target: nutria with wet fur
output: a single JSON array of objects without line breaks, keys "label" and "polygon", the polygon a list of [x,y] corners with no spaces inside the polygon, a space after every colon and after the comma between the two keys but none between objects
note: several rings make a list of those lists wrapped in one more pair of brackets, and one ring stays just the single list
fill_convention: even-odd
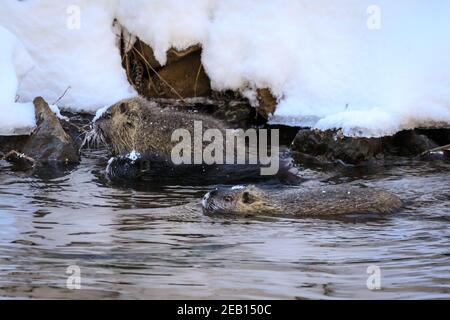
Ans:
[{"label": "nutria with wet fur", "polygon": [[226,125],[220,121],[208,116],[199,114],[179,111],[173,108],[160,108],[157,103],[148,101],[143,98],[138,97],[121,101],[109,108],[94,124],[94,130],[96,137],[106,144],[113,155],[117,156],[124,155],[134,150],[142,154],[153,153],[170,158],[172,149],[177,143],[171,141],[172,133],[177,129],[185,129],[189,131],[194,138],[194,121],[202,121],[203,131],[210,129],[217,129],[224,133],[226,129]]},{"label": "nutria with wet fur", "polygon": [[334,186],[312,187],[293,188],[278,190],[264,190],[255,186],[243,187],[237,187],[229,189],[217,189],[205,195],[202,203],[205,214],[212,215],[257,216],[300,217],[335,217],[356,214],[389,214],[398,211],[403,205],[401,200],[394,195],[385,191],[369,188],[350,186],[338,185]]},{"label": "nutria with wet fur", "polygon": [[[201,121],[203,134],[208,129],[218,130],[225,138],[227,126],[224,122],[209,116],[191,112],[184,112],[170,107],[164,108],[159,107],[157,103],[148,101],[142,98],[130,98],[122,101],[112,106],[95,122],[92,136],[107,145],[114,158],[110,160],[107,170],[108,176],[115,180],[132,180],[163,181],[170,180],[177,183],[187,183],[192,184],[254,182],[271,179],[275,177],[261,176],[261,165],[216,164],[212,165],[200,164],[191,164],[175,165],[172,161],[171,154],[173,149],[179,142],[172,142],[172,135],[175,130],[183,129],[189,132],[193,142],[206,147],[210,142],[203,141],[203,137],[198,137],[195,133],[194,121]],[[275,178],[291,183],[296,183],[300,180],[296,175],[296,170],[289,161],[282,160],[280,164],[280,171]],[[129,157],[131,152],[138,157]],[[196,150],[192,149],[192,154]]]}]

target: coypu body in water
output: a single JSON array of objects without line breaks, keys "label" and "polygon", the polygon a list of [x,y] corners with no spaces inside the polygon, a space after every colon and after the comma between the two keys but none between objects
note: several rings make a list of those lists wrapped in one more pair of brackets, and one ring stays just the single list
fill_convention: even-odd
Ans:
[{"label": "coypu body in water", "polygon": [[292,188],[277,190],[264,190],[255,186],[243,187],[236,187],[229,189],[217,189],[205,195],[202,203],[205,215],[228,215],[245,217],[252,216],[297,217],[337,217],[355,214],[389,214],[400,210],[403,205],[402,201],[394,195],[385,191],[369,188],[339,185],[333,186]]},{"label": "coypu body in water", "polygon": [[[226,164],[225,153],[222,164],[193,164],[175,164],[172,159],[172,152],[179,141],[174,141],[173,134],[175,130],[182,130],[190,136],[194,147],[190,150],[190,158],[195,159],[194,152],[198,152],[195,146],[207,147],[211,142],[205,141],[203,134],[208,130],[213,130],[224,137],[228,136],[226,123],[209,116],[190,112],[185,112],[172,108],[161,108],[156,103],[148,101],[142,98],[133,98],[119,102],[108,109],[94,122],[93,138],[105,143],[114,157],[109,162],[107,169],[108,177],[114,181],[130,181],[167,182],[196,185],[195,184],[235,183],[244,182],[249,183],[274,179],[293,184],[300,182],[296,169],[289,160],[281,160],[279,164],[279,172],[272,176],[265,176],[260,173],[262,167],[259,163],[255,164]],[[196,134],[196,123],[201,123],[200,135]],[[223,149],[228,148],[224,140]]]},{"label": "coypu body in water", "polygon": [[297,168],[291,167],[291,163],[287,160],[282,160],[280,164],[284,166],[280,170],[275,176],[267,176],[261,175],[261,167],[258,165],[229,165],[225,164],[221,165],[204,165],[186,164],[176,165],[172,163],[170,159],[156,154],[148,153],[143,155],[133,152],[124,156],[119,156],[111,158],[106,169],[107,176],[112,182],[128,184],[158,184],[189,185],[194,186],[201,185],[224,184],[249,183],[267,182],[271,180],[293,185],[299,184],[303,181],[297,174]]}]

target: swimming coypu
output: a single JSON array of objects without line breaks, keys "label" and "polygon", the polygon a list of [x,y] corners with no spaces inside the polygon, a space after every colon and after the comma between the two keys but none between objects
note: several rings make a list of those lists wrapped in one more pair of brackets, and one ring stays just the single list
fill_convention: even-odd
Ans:
[{"label": "swimming coypu", "polygon": [[[170,107],[162,108],[156,103],[139,97],[121,101],[108,109],[94,122],[93,138],[106,144],[114,157],[108,163],[107,174],[111,180],[159,182],[165,182],[186,183],[191,184],[253,182],[275,178],[291,183],[297,183],[300,179],[296,176],[297,171],[288,159],[277,163],[279,169],[277,175],[267,176],[261,175],[262,166],[259,161],[251,164],[227,164],[226,152],[228,145],[228,135],[230,131],[225,123],[215,118],[197,113],[185,112]],[[174,139],[173,135],[175,131],[180,129],[189,135],[189,149],[183,149],[183,157],[187,153],[187,158],[193,162],[186,163],[173,163],[173,149],[179,144],[182,137]],[[216,142],[216,134],[222,137],[222,141],[217,143],[223,147],[222,154],[214,152],[214,156],[222,161],[211,163],[193,161],[199,153],[203,157],[207,147]],[[251,153],[246,145],[233,144],[234,151],[244,149],[246,157]],[[206,141],[205,134],[208,130],[215,132],[214,137]]]},{"label": "swimming coypu", "polygon": [[205,195],[202,203],[205,214],[210,215],[258,216],[301,217],[336,216],[334,217],[356,214],[388,214],[399,210],[403,205],[402,201],[394,195],[384,191],[368,188],[338,185],[333,186],[293,188],[278,190],[264,190],[255,186],[241,187],[236,187],[229,189],[217,189]]}]

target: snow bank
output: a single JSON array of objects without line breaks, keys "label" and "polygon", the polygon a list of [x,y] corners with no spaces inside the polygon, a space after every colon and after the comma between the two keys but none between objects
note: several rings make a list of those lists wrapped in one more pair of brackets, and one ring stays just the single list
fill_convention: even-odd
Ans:
[{"label": "snow bank", "polygon": [[8,30],[0,26],[0,135],[29,134],[35,125],[35,115],[33,103],[15,103],[17,90],[19,85],[19,82],[26,73],[32,68],[33,64],[31,59],[23,46],[15,36]]},{"label": "snow bank", "polygon": [[5,26],[15,33],[24,43],[36,63],[36,67],[29,73],[22,83],[19,93],[22,101],[31,101],[37,96],[41,96],[51,104],[55,102],[67,91],[57,105],[77,110],[94,111],[105,105],[114,103],[121,99],[133,96],[135,92],[129,85],[122,67],[120,54],[116,46],[116,36],[113,31],[114,7],[114,1],[102,0],[29,0],[20,2],[16,0],[1,0],[0,24]]},{"label": "snow bank", "polygon": [[270,122],[327,129],[342,128],[345,135],[383,136],[414,127],[450,125],[450,21],[445,13],[450,11],[449,1],[438,0],[431,3],[425,0],[379,0],[374,8],[370,0],[343,0],[337,6],[334,0],[309,1],[305,0],[217,0],[175,1],[135,0],[126,8],[119,6],[117,18],[126,28],[152,46],[159,61],[164,64],[166,50],[172,46],[182,49],[198,42],[203,44],[203,63],[215,90],[240,90],[250,98],[255,97],[256,88],[269,87],[279,99],[279,107]]},{"label": "snow bank", "polygon": [[161,65],[165,64],[167,59],[166,52],[172,47],[180,50],[184,50],[193,45],[204,43],[209,33],[209,27],[212,13],[215,6],[216,0],[192,0],[188,1],[178,0],[117,0],[116,5],[116,17],[125,28],[134,35],[138,35],[141,39],[152,47],[154,51],[155,57]]},{"label": "snow bank", "polygon": [[[446,15],[450,10],[450,3],[445,0],[428,1],[424,0],[378,0],[375,7],[370,0],[341,0],[338,5],[334,0],[130,0],[29,0],[20,2],[13,0],[1,0],[0,22],[18,34],[37,63],[37,67],[28,75],[20,89],[20,96],[27,101],[41,94],[52,104],[70,85],[70,89],[59,104],[76,109],[95,110],[135,94],[128,84],[121,63],[112,22],[115,17],[126,29],[152,46],[159,61],[165,63],[165,52],[171,47],[183,49],[197,43],[203,46],[203,63],[215,89],[220,90],[230,89],[242,91],[246,96],[254,98],[256,88],[269,87],[279,100],[279,107],[270,122],[317,127],[322,129],[342,128],[346,135],[382,136],[392,134],[400,130],[422,126],[450,126],[450,20]],[[74,16],[73,5],[80,8],[81,28],[67,28]]]},{"label": "snow bank", "polygon": [[[370,7],[369,1],[358,1],[359,5],[354,5],[355,1],[348,0],[343,8],[322,7],[318,14],[326,20],[311,16],[307,23],[309,33],[316,36],[302,38],[303,43],[296,48],[301,62],[294,71],[293,81],[289,85],[284,87],[282,99],[272,122],[277,123],[293,123],[297,125],[307,124],[320,129],[342,128],[346,135],[382,136],[389,135],[401,130],[424,126],[450,125],[450,20],[447,15],[450,9],[450,3],[446,1],[434,1],[414,0],[376,1],[381,14],[381,29],[369,29],[365,23],[371,16],[366,14],[366,9]],[[325,1],[318,1],[323,5]]]}]

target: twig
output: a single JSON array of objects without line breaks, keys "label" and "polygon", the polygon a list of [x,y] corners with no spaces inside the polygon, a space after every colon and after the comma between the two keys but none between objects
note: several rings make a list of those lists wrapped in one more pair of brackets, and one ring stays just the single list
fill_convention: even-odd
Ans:
[{"label": "twig", "polygon": [[[149,80],[150,84],[154,87],[156,87],[154,83],[153,82],[151,73],[149,67],[147,63],[144,63],[144,64],[146,68],[147,73]],[[143,46],[141,41],[139,42],[141,51],[143,51]]]},{"label": "twig", "polygon": [[125,66],[126,70],[127,78],[129,82],[129,83],[133,85],[134,81],[133,83],[132,75],[130,71],[129,62],[129,57],[127,52],[124,56],[125,60]]},{"label": "twig", "polygon": [[177,92],[175,88],[174,88],[161,76],[159,74],[151,65],[148,61],[137,49],[133,47],[133,48],[136,52],[144,61],[149,67],[158,77],[161,81],[173,91],[183,102],[185,101],[183,97]]},{"label": "twig", "polygon": [[426,151],[421,154],[421,156],[423,156],[430,153],[434,152],[443,151],[447,149],[450,149],[450,144],[446,145],[439,147],[429,150]]},{"label": "twig", "polygon": [[194,94],[195,98],[197,97],[197,93],[198,83],[201,72],[203,65],[201,61],[200,63],[196,77],[195,83],[194,86]]},{"label": "twig", "polygon": [[[26,73],[22,76],[17,88],[17,92],[20,92],[20,89],[24,80],[28,75],[30,73],[35,69],[35,65],[33,65],[30,69],[26,71]],[[16,96],[17,100],[14,102],[18,102],[20,98],[20,96]]]},{"label": "twig", "polygon": [[71,86],[68,86],[64,92],[56,101],[51,104],[54,105],[55,105],[62,100],[67,93],[71,88]]},{"label": "twig", "polygon": [[126,50],[126,48],[130,45],[131,41],[131,37],[129,37],[128,42],[128,44],[125,43],[124,34],[124,30],[122,27],[121,32],[120,38],[121,44],[121,54],[123,54],[122,59],[122,64],[125,64],[127,79],[129,82],[129,83],[133,85],[132,75],[131,74],[129,66],[129,55],[128,57],[129,51]]}]

